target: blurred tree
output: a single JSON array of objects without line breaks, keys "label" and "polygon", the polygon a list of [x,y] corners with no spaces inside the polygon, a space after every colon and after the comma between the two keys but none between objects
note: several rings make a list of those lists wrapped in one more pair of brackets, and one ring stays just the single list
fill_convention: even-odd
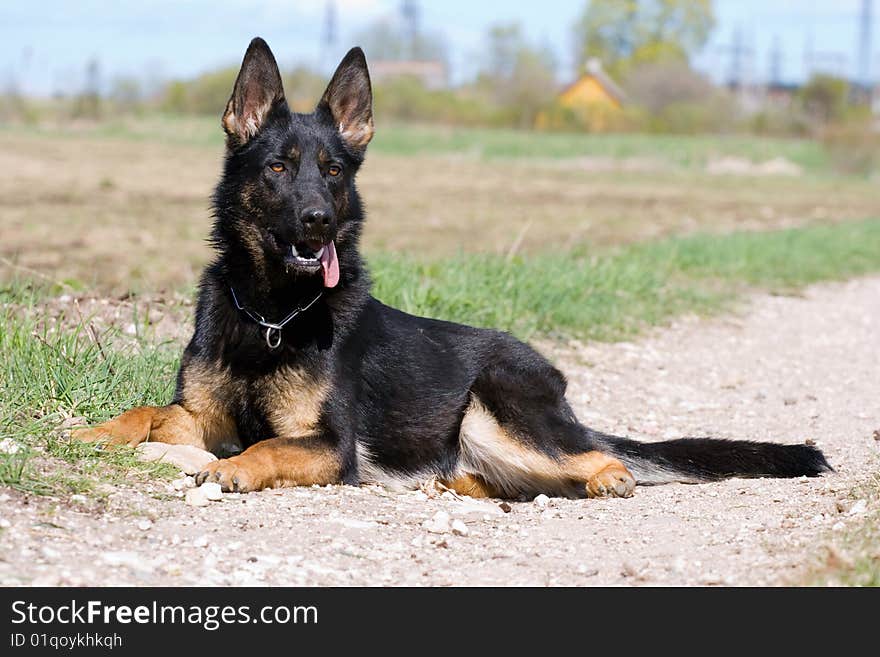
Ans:
[{"label": "blurred tree", "polygon": [[814,74],[804,87],[800,90],[799,99],[807,115],[818,124],[823,125],[843,118],[847,108],[847,101],[849,93],[849,85],[846,80],[825,74]]},{"label": "blurred tree", "polygon": [[120,76],[116,78],[112,81],[110,92],[110,97],[119,110],[129,112],[139,109],[143,99],[143,95],[140,82],[137,78]]},{"label": "blurred tree", "polygon": [[693,70],[684,62],[666,59],[656,63],[635,65],[626,78],[625,87],[629,97],[637,104],[653,114],[662,112],[672,105],[680,103],[697,103],[707,100],[716,93],[716,89],[708,79]]},{"label": "blurred tree", "polygon": [[488,54],[477,80],[477,86],[490,94],[494,102],[501,106],[505,114],[510,115],[510,122],[519,127],[532,127],[538,113],[552,101],[556,93],[555,63],[552,52],[547,48],[535,48],[526,41],[519,24],[501,24],[490,27],[488,35]]},{"label": "blurred tree", "polygon": [[712,0],[590,0],[575,26],[575,36],[577,45],[576,60],[582,67],[590,58],[599,58],[608,72],[621,77],[635,64],[669,61],[688,61],[689,57],[706,43],[715,23]]}]

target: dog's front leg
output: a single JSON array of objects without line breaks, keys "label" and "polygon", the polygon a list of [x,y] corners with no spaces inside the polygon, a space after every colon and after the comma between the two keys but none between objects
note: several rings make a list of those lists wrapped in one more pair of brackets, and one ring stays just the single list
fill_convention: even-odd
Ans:
[{"label": "dog's front leg", "polygon": [[76,428],[71,433],[72,437],[87,442],[104,442],[109,444],[134,446],[147,441],[189,445],[216,452],[223,444],[237,442],[236,429],[231,416],[213,409],[199,412],[191,410],[178,402],[161,407],[144,406],[132,409],[113,419],[96,426]]},{"label": "dog's front leg", "polygon": [[196,476],[197,485],[206,482],[218,482],[225,492],[246,492],[278,487],[320,485],[343,482],[343,459],[339,443],[323,437],[289,438],[278,437],[261,441],[253,445],[237,456],[212,462]]}]

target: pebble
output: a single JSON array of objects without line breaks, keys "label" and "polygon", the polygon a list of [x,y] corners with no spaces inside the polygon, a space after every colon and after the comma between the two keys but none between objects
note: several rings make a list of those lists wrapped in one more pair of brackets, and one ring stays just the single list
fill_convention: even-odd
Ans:
[{"label": "pebble", "polygon": [[540,494],[534,498],[533,503],[537,506],[541,508],[545,507],[549,504],[550,498],[544,494]]},{"label": "pebble", "polygon": [[171,482],[172,488],[177,491],[181,491],[185,489],[191,488],[195,486],[195,483],[193,477],[187,475]]},{"label": "pebble", "polygon": [[153,523],[149,520],[145,519],[137,522],[137,528],[142,531],[146,531],[150,529]]},{"label": "pebble", "polygon": [[204,536],[200,536],[193,540],[192,545],[197,548],[204,548],[208,546],[208,538]]},{"label": "pebble", "polygon": [[130,551],[110,551],[104,553],[101,557],[102,561],[110,566],[125,566],[137,571],[150,572],[154,569],[154,565],[150,562],[142,559],[137,553]]},{"label": "pebble", "polygon": [[453,534],[459,536],[466,536],[469,534],[469,530],[463,521],[458,519],[452,521],[451,525],[451,529]]},{"label": "pebble", "polygon": [[20,444],[10,438],[6,438],[0,441],[0,453],[10,455],[17,454],[22,448]]},{"label": "pebble", "polygon": [[214,482],[207,482],[202,484],[199,488],[204,494],[207,499],[213,501],[218,501],[222,499],[223,495],[221,485]]},{"label": "pebble", "polygon": [[850,515],[859,515],[865,513],[867,509],[867,504],[866,500],[862,499],[857,501],[850,509],[848,513]]},{"label": "pebble", "polygon": [[444,511],[438,511],[433,517],[422,524],[423,528],[432,533],[436,533],[440,534],[449,532],[451,528],[450,525],[450,515]]},{"label": "pebble", "polygon": [[841,521],[836,522],[832,527],[832,531],[841,531],[845,528],[845,524]]},{"label": "pebble", "polygon": [[210,501],[203,490],[200,488],[194,488],[187,490],[185,497],[185,503],[192,506],[201,507],[209,505]]}]

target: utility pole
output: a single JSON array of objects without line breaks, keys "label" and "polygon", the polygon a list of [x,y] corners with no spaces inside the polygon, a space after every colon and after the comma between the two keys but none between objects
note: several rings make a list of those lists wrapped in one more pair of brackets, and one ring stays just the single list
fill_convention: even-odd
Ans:
[{"label": "utility pole", "polygon": [[402,0],[400,8],[400,12],[402,17],[410,51],[408,56],[412,59],[417,59],[421,58],[421,54],[419,44],[419,16],[420,10],[416,0]]},{"label": "utility pole", "polygon": [[859,69],[858,74],[858,81],[863,88],[870,103],[872,90],[871,53],[871,32],[872,10],[872,0],[862,0],[859,27],[858,54]]},{"label": "utility pole", "polygon": [[769,82],[770,86],[778,86],[782,81],[782,50],[780,37],[775,34],[771,47],[769,61]]}]

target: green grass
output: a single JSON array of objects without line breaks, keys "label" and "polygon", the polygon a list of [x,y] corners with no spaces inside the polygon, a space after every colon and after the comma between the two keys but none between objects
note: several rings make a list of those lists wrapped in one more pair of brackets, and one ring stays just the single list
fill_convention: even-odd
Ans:
[{"label": "green grass", "polygon": [[[581,249],[508,259],[492,255],[465,255],[437,261],[421,261],[378,253],[369,257],[377,298],[412,313],[507,330],[523,338],[542,336],[613,340],[629,338],[646,327],[662,323],[684,312],[711,313],[728,308],[745,291],[757,288],[789,293],[808,283],[880,271],[880,219],[774,232],[692,236],[630,246],[611,253],[593,254]],[[81,416],[98,422],[133,406],[168,402],[182,344],[155,344],[144,337],[134,349],[117,350],[95,342],[79,318],[52,317],[40,303],[47,290],[35,291],[29,285],[15,284],[0,292],[0,367],[5,386],[0,403],[0,437],[12,439],[24,447],[18,454],[0,454],[0,483],[35,492],[81,491],[90,489],[95,481],[118,481],[131,475],[150,476],[168,472],[166,466],[138,463],[129,449],[107,450],[61,439],[57,428],[64,418]],[[66,464],[47,473],[38,467],[44,456]]]},{"label": "green grass", "polygon": [[[643,158],[680,168],[702,167],[713,158],[734,155],[757,163],[782,156],[812,173],[829,170],[830,162],[821,144],[813,140],[776,138],[745,135],[680,135],[553,133],[490,128],[451,127],[436,125],[392,124],[377,117],[377,132],[370,151],[403,156],[461,154],[490,160],[504,158],[534,158],[559,159],[583,157],[624,158]],[[125,117],[111,119],[74,129],[52,125],[34,126],[7,126],[0,129],[57,138],[85,134],[95,137],[218,147],[223,144],[224,136],[217,117],[200,117],[153,114],[141,118]]]},{"label": "green grass", "polygon": [[[18,445],[21,450],[14,454],[0,453],[0,484],[36,493],[84,492],[92,489],[95,482],[117,482],[128,476],[167,476],[173,471],[168,465],[139,462],[130,448],[105,449],[100,446],[71,442],[60,438],[58,427],[65,418],[78,417],[101,420],[122,409],[145,403],[164,403],[170,395],[178,356],[177,347],[144,343],[133,353],[107,349],[90,339],[83,324],[75,320],[73,330],[62,329],[65,318],[47,318],[41,313],[40,299],[46,290],[34,291],[27,285],[14,284],[0,292],[0,368],[4,383],[4,393],[0,401],[0,436]],[[40,471],[39,464],[45,457],[66,462],[68,466],[48,473]]]},{"label": "green grass", "polygon": [[762,233],[740,233],[723,236],[698,235],[630,246],[613,254],[593,256],[583,251],[510,259],[489,255],[466,255],[430,262],[375,253],[369,260],[378,298],[388,304],[416,314],[504,329],[526,338],[536,334],[563,335],[610,341],[631,336],[646,326],[655,325],[684,312],[708,313],[724,309],[746,288],[758,287],[785,292],[816,281],[843,278],[880,270],[880,219],[859,222]]}]

